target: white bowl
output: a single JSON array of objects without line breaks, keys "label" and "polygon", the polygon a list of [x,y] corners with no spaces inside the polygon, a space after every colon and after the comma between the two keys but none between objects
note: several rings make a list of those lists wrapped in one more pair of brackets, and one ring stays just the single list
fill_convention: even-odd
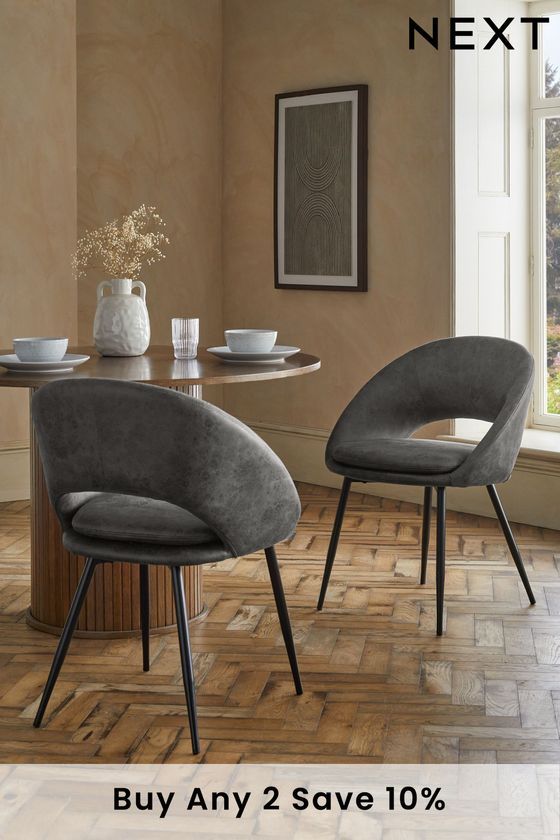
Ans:
[{"label": "white bowl", "polygon": [[263,353],[270,352],[274,346],[277,338],[277,331],[260,329],[237,329],[233,330],[226,330],[224,334],[227,345],[232,352],[248,352]]},{"label": "white bowl", "polygon": [[68,338],[31,337],[26,338],[19,338],[13,339],[13,346],[14,352],[21,362],[57,362],[61,361],[66,353],[68,342]]}]

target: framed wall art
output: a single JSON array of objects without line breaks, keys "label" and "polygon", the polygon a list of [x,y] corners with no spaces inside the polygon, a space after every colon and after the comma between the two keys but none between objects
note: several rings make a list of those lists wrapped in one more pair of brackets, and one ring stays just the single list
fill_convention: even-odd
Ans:
[{"label": "framed wall art", "polygon": [[368,85],[353,85],[280,94],[276,95],[275,141],[275,212],[274,216],[275,286],[282,289],[314,289],[344,291],[367,291],[367,113]]}]

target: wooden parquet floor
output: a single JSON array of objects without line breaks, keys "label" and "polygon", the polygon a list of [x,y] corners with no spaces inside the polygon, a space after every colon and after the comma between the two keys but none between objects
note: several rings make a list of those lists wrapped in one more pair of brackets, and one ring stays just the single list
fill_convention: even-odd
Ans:
[{"label": "wooden parquet floor", "polygon": [[[204,572],[208,617],[192,626],[202,747],[201,762],[560,762],[560,533],[522,525],[514,526],[538,603],[530,609],[496,521],[450,511],[447,530],[446,635],[437,639],[434,629],[434,549],[431,545],[428,585],[418,586],[421,511],[416,505],[352,493],[325,609],[317,614],[315,607],[338,491],[300,484],[304,512],[295,538],[279,547],[282,574],[295,633],[305,694],[295,697],[277,621],[263,554],[219,563]],[[0,762],[192,762],[176,639],[174,635],[152,636],[152,672],[142,673],[140,641],[74,639],[41,731],[30,726],[55,646],[55,638],[27,627],[24,618],[29,599],[29,505],[25,501],[0,504]]]}]

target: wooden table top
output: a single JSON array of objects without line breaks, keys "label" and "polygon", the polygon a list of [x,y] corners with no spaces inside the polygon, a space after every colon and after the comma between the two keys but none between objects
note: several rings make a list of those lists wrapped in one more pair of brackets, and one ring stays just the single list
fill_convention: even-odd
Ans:
[{"label": "wooden table top", "polygon": [[[93,347],[81,347],[69,348],[68,352],[91,355],[90,360],[79,366],[72,372],[57,374],[45,374],[10,372],[0,366],[0,387],[21,387],[34,388],[58,379],[73,379],[102,378],[133,381],[165,386],[224,384],[265,380],[303,375],[319,369],[321,364],[319,358],[301,352],[280,363],[236,363],[223,361],[200,349],[197,358],[193,360],[175,360],[171,346],[151,346],[142,357],[101,357]],[[13,350],[1,350],[0,354],[9,355]]]}]

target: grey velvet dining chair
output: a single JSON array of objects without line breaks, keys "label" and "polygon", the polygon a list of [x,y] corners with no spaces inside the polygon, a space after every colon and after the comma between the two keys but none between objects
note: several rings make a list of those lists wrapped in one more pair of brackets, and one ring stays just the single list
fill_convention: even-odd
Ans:
[{"label": "grey velvet dining chair", "polygon": [[167,389],[135,383],[96,379],[92,380],[62,380],[42,386],[32,399],[32,416],[38,439],[49,497],[62,525],[64,547],[87,558],[51,667],[33,725],[39,727],[69,646],[90,582],[98,565],[123,561],[140,564],[140,601],[144,670],[149,670],[149,564],[168,565],[172,579],[183,679],[193,751],[199,753],[194,681],[182,570],[184,566],[212,563],[264,549],[281,627],[297,695],[302,689],[288,612],[274,546],[293,534],[300,514],[300,499],[287,469],[267,445],[247,426],[206,402]]},{"label": "grey velvet dining chair", "polygon": [[[519,451],[534,379],[534,363],[531,355],[520,344],[500,338],[469,336],[438,340],[416,348],[390,363],[366,383],[345,409],[331,433],[326,450],[326,464],[330,470],[344,477],[327,556],[318,605],[322,610],[335,557],[351,482],[380,482],[424,487],[423,523],[420,583],[426,582],[432,497],[432,487],[437,489],[436,563],[436,622],[438,636],[443,632],[445,565],[445,492],[447,487],[486,486],[496,514],[531,604],[535,601],[519,550],[494,485],[509,480]],[[493,423],[478,445],[411,438],[412,434],[428,422],[452,418],[469,418]]]}]

